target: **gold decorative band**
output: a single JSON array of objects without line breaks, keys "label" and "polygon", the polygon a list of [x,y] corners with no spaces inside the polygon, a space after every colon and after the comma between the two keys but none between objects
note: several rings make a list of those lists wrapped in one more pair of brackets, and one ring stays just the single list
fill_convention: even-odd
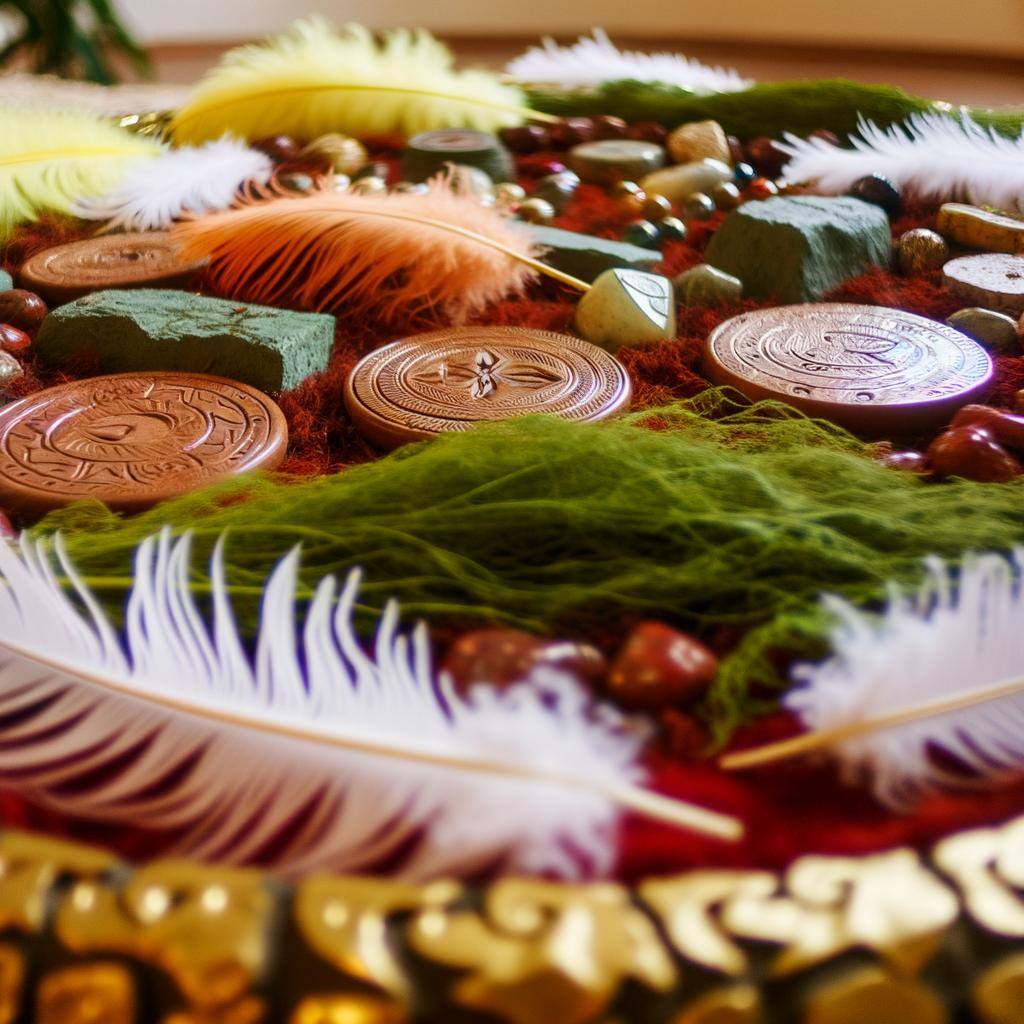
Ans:
[{"label": "gold decorative band", "polygon": [[1024,1024],[1024,822],[1023,817],[1006,825],[960,833],[940,842],[926,859],[907,848],[862,858],[805,856],[780,875],[764,871],[708,870],[644,882],[633,890],[613,883],[570,885],[508,877],[481,889],[448,882],[418,885],[367,878],[316,875],[291,886],[263,873],[164,860],[135,870],[97,849],[12,831],[0,835],[0,1024],[384,1024],[501,1022],[531,1024]]}]

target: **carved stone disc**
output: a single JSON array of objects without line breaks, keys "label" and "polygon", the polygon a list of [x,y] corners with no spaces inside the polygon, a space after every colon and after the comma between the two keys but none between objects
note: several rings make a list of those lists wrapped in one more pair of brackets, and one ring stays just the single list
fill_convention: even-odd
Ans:
[{"label": "carved stone disc", "polygon": [[39,293],[52,303],[63,303],[100,289],[165,286],[184,283],[205,266],[205,260],[185,262],[180,259],[171,243],[168,232],[153,232],[107,235],[62,245],[38,253],[23,263],[18,276],[23,286]]},{"label": "carved stone disc", "polygon": [[399,340],[370,353],[354,368],[345,385],[345,404],[358,430],[385,449],[432,437],[445,431],[466,429],[478,423],[537,413],[550,413],[575,421],[600,420],[628,407],[632,388],[624,367],[612,355],[579,338],[520,327],[474,327],[444,330]]},{"label": "carved stone disc", "polygon": [[83,380],[48,389],[0,409],[0,506],[28,513],[43,512],[87,497],[121,510],[139,509],[246,470],[275,468],[282,460],[287,444],[287,426],[283,413],[271,399],[254,388],[217,377],[183,373],[126,373]]},{"label": "carved stone disc", "polygon": [[951,327],[897,309],[849,304],[804,304],[761,310],[737,316],[716,327],[705,344],[704,372],[713,383],[733,386],[751,399],[777,399],[865,434],[909,432],[943,425],[957,408],[975,398],[986,386],[992,374],[992,361],[980,345]]}]

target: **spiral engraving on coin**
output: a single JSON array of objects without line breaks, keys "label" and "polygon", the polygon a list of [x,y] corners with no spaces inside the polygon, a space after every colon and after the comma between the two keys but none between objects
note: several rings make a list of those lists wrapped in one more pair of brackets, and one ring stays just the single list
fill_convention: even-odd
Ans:
[{"label": "spiral engraving on coin", "polygon": [[449,430],[461,430],[483,420],[496,420],[536,412],[547,412],[575,420],[601,419],[628,405],[631,387],[624,368],[609,354],[579,339],[554,333],[514,327],[475,327],[434,332],[397,341],[368,355],[354,369],[346,385],[345,403],[358,428],[377,442],[389,447]]},{"label": "spiral engraving on coin", "polygon": [[123,374],[90,379],[43,391],[0,411],[0,499],[22,508],[45,509],[90,496],[119,508],[141,507],[201,486],[215,479],[256,467],[273,468],[282,460],[288,433],[283,414],[272,400],[251,387],[214,377],[180,373],[160,374]]},{"label": "spiral engraving on coin", "polygon": [[706,344],[704,368],[712,382],[734,386],[752,398],[776,397],[843,422],[862,414],[849,412],[854,407],[870,407],[881,421],[893,416],[922,422],[968,400],[986,385],[992,373],[992,361],[981,346],[955,329],[900,310],[849,304],[808,304],[756,311],[730,319],[713,331]]}]

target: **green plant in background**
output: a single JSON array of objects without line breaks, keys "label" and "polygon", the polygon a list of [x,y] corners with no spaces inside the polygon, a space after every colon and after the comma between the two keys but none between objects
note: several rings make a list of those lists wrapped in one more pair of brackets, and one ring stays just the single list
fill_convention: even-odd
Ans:
[{"label": "green plant in background", "polygon": [[110,58],[117,54],[127,57],[138,73],[148,77],[152,71],[148,57],[131,36],[109,0],[0,0],[0,15],[11,18],[14,24],[13,36],[0,51],[0,67],[19,57],[27,58],[31,71],[41,74],[53,74],[69,78],[81,78],[104,84],[115,82],[118,76]]}]

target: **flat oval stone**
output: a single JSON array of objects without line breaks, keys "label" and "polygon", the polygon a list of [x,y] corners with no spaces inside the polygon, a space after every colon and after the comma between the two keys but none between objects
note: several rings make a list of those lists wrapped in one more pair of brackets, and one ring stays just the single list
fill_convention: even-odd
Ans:
[{"label": "flat oval stone", "polygon": [[471,166],[485,172],[493,181],[504,181],[514,177],[514,164],[510,154],[496,136],[486,132],[469,129],[443,129],[423,132],[411,137],[401,155],[401,173],[404,181],[423,182],[443,170],[447,164]]},{"label": "flat oval stone", "polygon": [[936,227],[941,234],[963,246],[999,253],[1016,254],[1024,253],[1024,221],[994,213],[967,204],[947,203],[940,208],[937,216]]},{"label": "flat oval stone", "polygon": [[1019,347],[1017,322],[1013,318],[1001,313],[978,307],[970,307],[956,312],[946,319],[947,324],[975,339],[989,349],[999,351],[1006,351]]},{"label": "flat oval stone", "polygon": [[582,143],[572,148],[568,155],[567,164],[583,181],[605,185],[624,180],[636,180],[662,167],[665,162],[665,149],[656,143],[626,139],[608,139],[599,141]]},{"label": "flat oval stone", "polygon": [[966,303],[1019,316],[1024,310],[1024,257],[1015,255],[987,253],[960,257],[949,262],[943,267],[943,276],[946,287],[955,296]]},{"label": "flat oval stone", "polygon": [[284,457],[288,435],[286,419],[276,403],[254,388],[209,375],[178,373],[129,373],[85,379],[45,390],[0,409],[0,506],[31,515],[91,497],[119,510],[137,510],[244,471],[275,468]]},{"label": "flat oval stone", "polygon": [[706,159],[700,161],[663,168],[644,177],[640,183],[644,191],[661,194],[674,204],[682,203],[687,197],[695,193],[711,193],[717,185],[733,179],[733,171],[729,165],[717,159]]},{"label": "flat oval stone", "polygon": [[754,311],[733,318],[716,327],[705,344],[703,369],[713,383],[735,387],[752,400],[774,398],[869,436],[916,431],[944,425],[959,407],[973,400],[987,385],[994,369],[988,353],[976,342],[951,327],[899,310],[864,305],[827,303],[797,305]]},{"label": "flat oval stone", "polygon": [[632,389],[625,368],[610,354],[576,337],[525,328],[503,326],[450,329],[404,338],[371,352],[356,365],[345,384],[344,403],[357,429],[375,443],[389,449],[413,441],[428,439],[446,431],[465,430],[479,423],[538,413],[548,413],[575,421],[600,420],[628,407]]},{"label": "flat oval stone", "polygon": [[206,266],[206,260],[186,262],[180,259],[167,232],[144,232],[102,236],[62,245],[38,253],[23,263],[18,276],[22,285],[40,294],[52,304],[60,304],[101,289],[170,286],[183,284]]}]

